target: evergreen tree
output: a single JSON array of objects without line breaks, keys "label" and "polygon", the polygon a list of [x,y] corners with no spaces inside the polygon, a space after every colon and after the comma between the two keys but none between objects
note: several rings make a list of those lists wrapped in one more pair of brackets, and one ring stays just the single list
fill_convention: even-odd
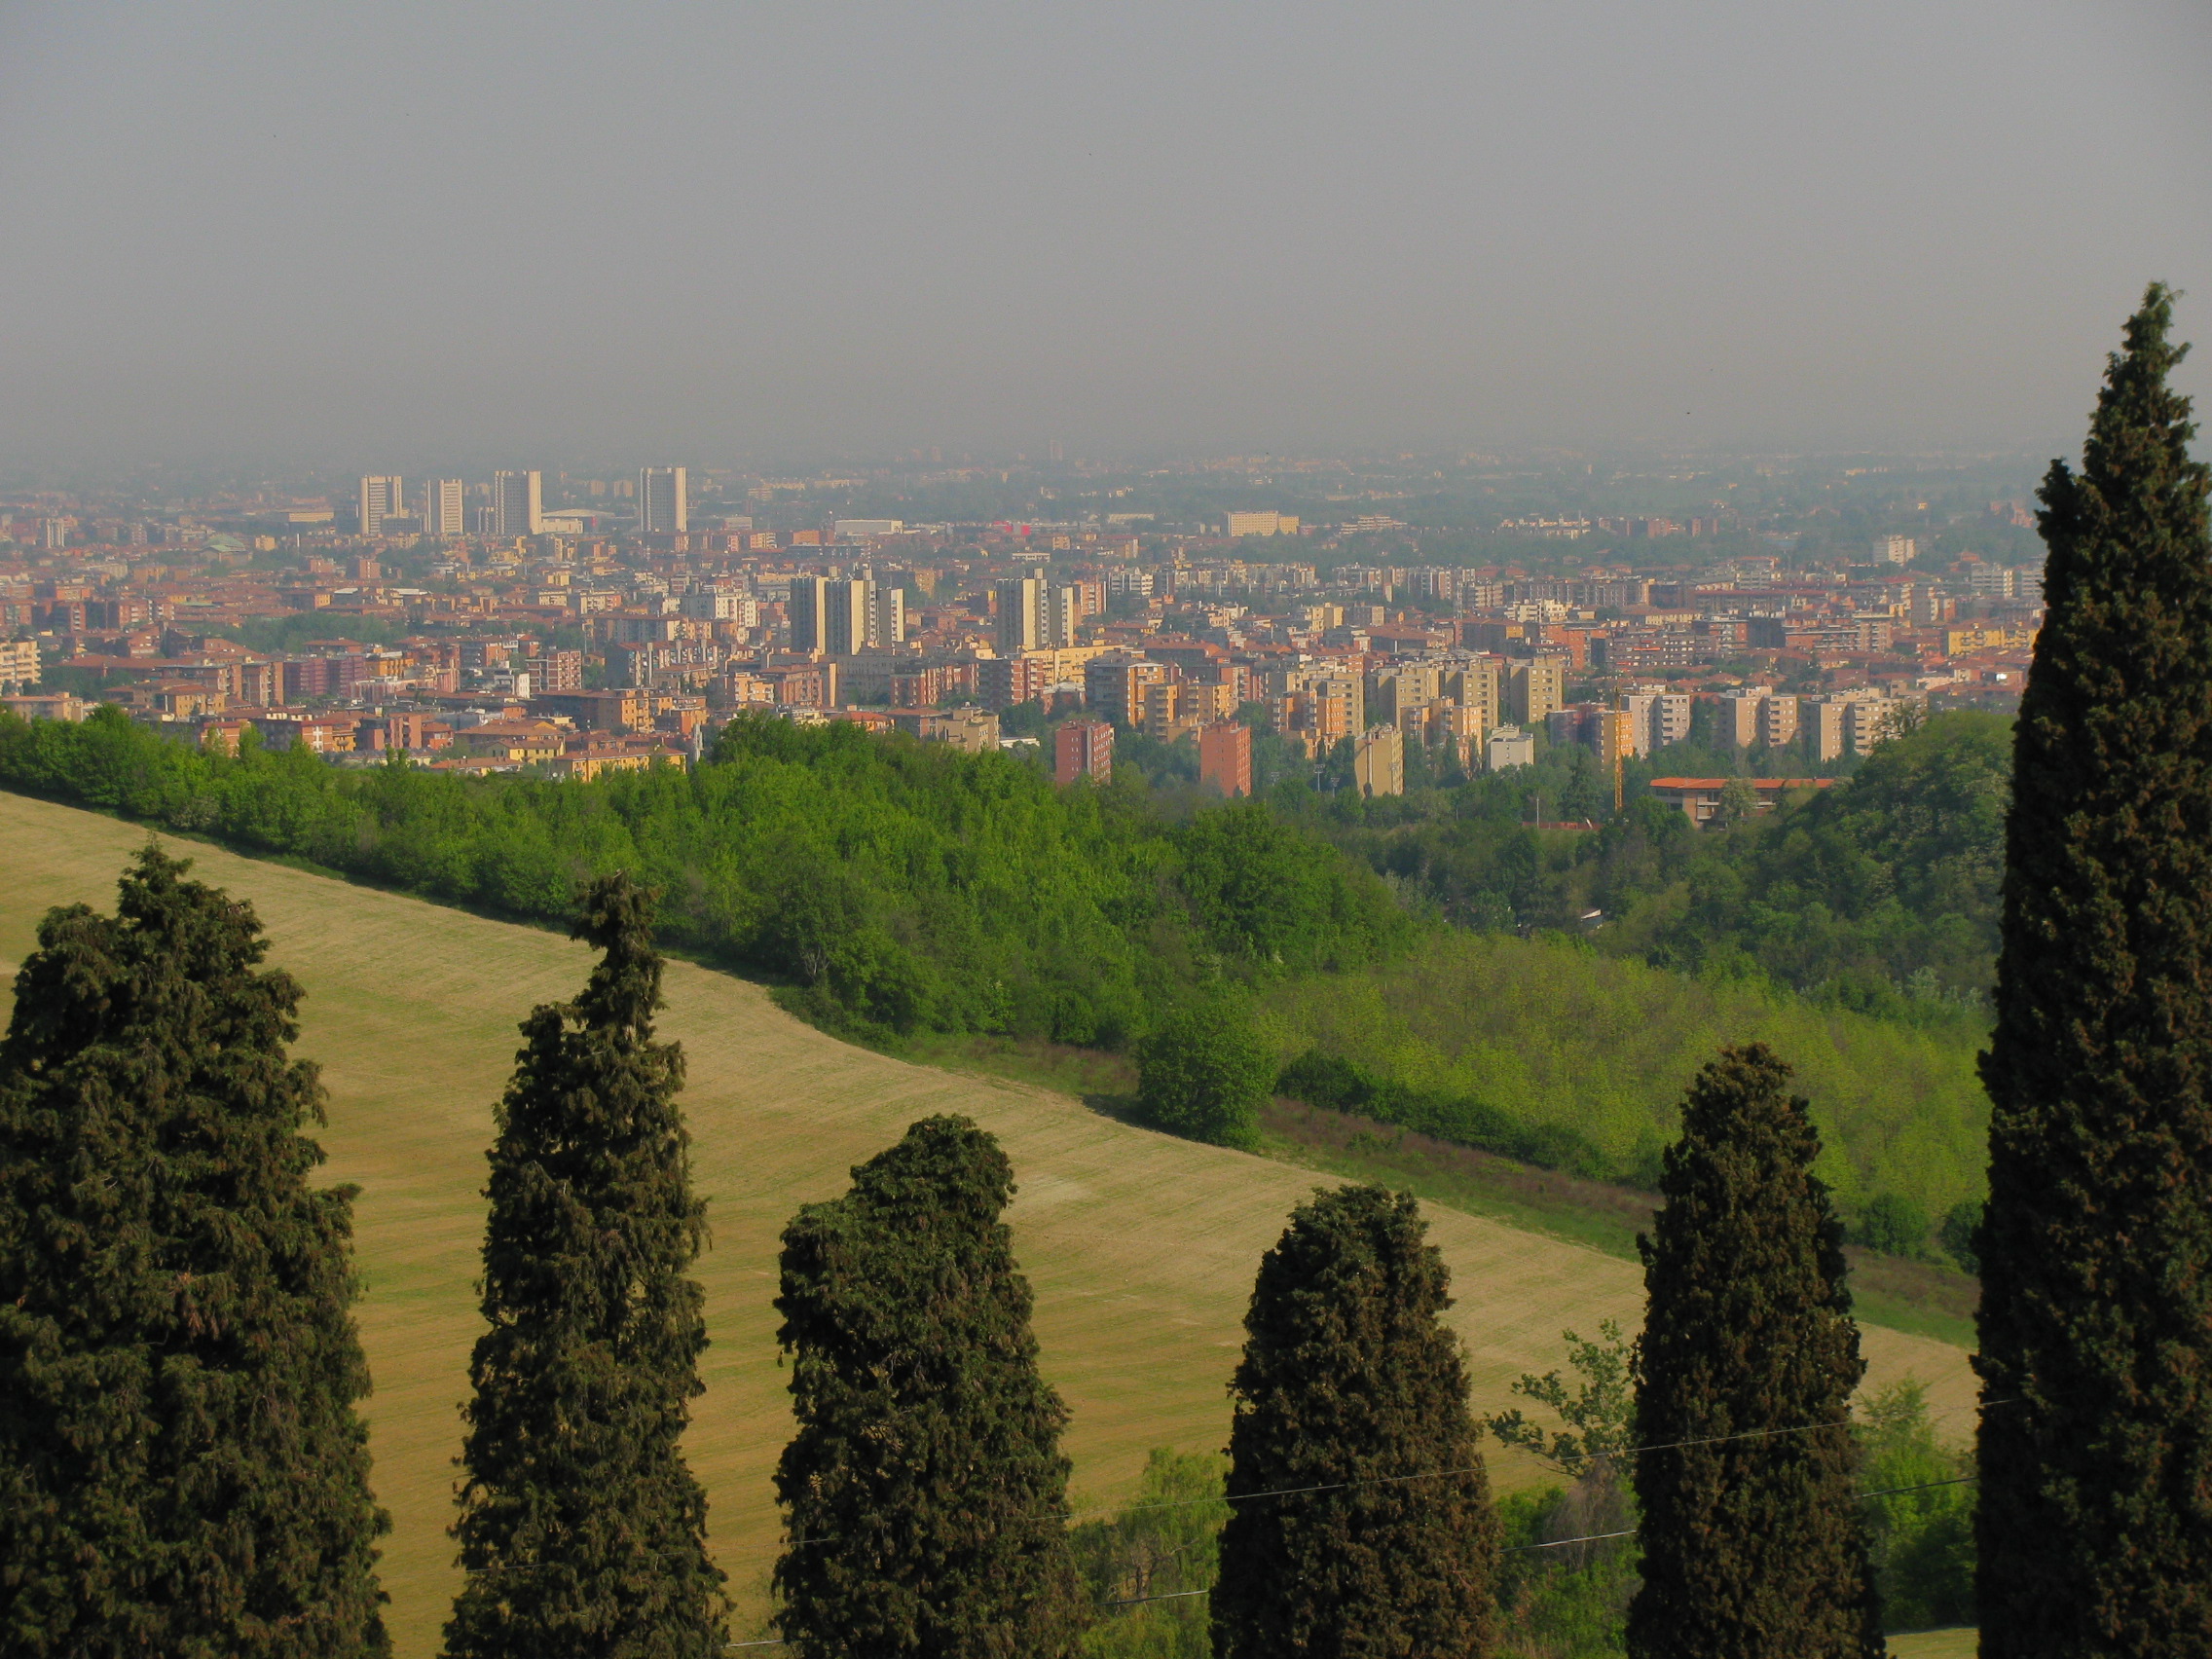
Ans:
[{"label": "evergreen tree", "polygon": [[2153,285],[2109,368],[2079,473],[2054,461],[2042,488],[2048,609],[2017,720],[1995,1032],[1983,1070],[1993,1102],[1989,1204],[1975,1245],[1982,1266],[1979,1578],[1984,1652],[1995,1656],[2200,1655],[2212,1650],[2212,537],[2207,529],[2208,468],[2190,459],[2190,404],[2167,384],[2186,348],[2169,342],[2171,296]]},{"label": "evergreen tree", "polygon": [[801,1654],[863,1659],[1055,1659],[1071,1651],[1083,1620],[1083,1594],[1063,1521],[1068,1461],[1057,1449],[1067,1411],[1038,1374],[1029,1287],[1015,1268],[1001,1212],[1014,1192],[1011,1166],[995,1139],[963,1117],[937,1117],[914,1124],[901,1142],[857,1168],[845,1198],[803,1207],[785,1232],[780,1298],[797,1426],[776,1475],[791,1540],[775,1570],[779,1629]]},{"label": "evergreen tree", "polygon": [[458,1536],[467,1579],[446,1630],[447,1651],[458,1659],[658,1659],[714,1654],[725,1639],[721,1576],[705,1550],[705,1498],[680,1452],[705,1339],[700,1287],[687,1275],[704,1236],[703,1205],[690,1192],[686,1135],[676,1100],[684,1070],[680,1046],[653,1041],[663,964],[651,941],[652,895],[617,873],[588,886],[572,932],[605,953],[578,1000],[533,1010],[491,1154],[483,1307],[490,1327],[473,1349]]},{"label": "evergreen tree", "polygon": [[1459,1343],[1439,1317],[1449,1305],[1448,1272],[1412,1198],[1370,1186],[1326,1191],[1296,1209],[1281,1239],[1262,1260],[1246,1320],[1247,1346],[1232,1383],[1231,1501],[1211,1612],[1220,1659],[1344,1659],[1366,1655],[1476,1656],[1493,1651],[1497,1534]]},{"label": "evergreen tree", "polygon": [[365,1431],[354,1410],[369,1382],[351,1315],[350,1188],[316,1188],[308,1179],[323,1155],[302,1126],[324,1109],[314,1066],[287,1056],[302,992],[287,975],[259,968],[268,949],[251,907],[185,875],[188,866],[149,845],[123,877],[115,917],[80,905],[50,911],[16,980],[16,1007],[0,1057],[0,1649],[12,1655],[215,1654],[241,1659],[326,1659],[386,1653],[373,1541],[389,1524],[370,1497]]},{"label": "evergreen tree", "polygon": [[1629,1611],[1628,1652],[1637,1659],[1870,1659],[1883,1653],[1865,1528],[1854,1482],[1858,1455],[1846,1416],[1863,1368],[1846,1288],[1841,1228],[1812,1168],[1820,1147],[1803,1099],[1786,1094],[1790,1070],[1760,1044],[1723,1051],[1687,1090],[1679,1140],[1667,1151],[1653,1234],[1641,1239],[1648,1298],[1645,1329],[1637,1346],[1634,1432],[1643,1579]]}]

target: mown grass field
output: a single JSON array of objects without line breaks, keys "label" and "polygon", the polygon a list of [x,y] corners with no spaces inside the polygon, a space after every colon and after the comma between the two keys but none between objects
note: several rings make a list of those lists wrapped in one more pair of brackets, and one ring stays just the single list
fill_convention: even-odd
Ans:
[{"label": "mown grass field", "polygon": [[[757,1615],[778,1532],[768,1475],[789,1426],[771,1303],[778,1231],[799,1202],[841,1193],[850,1168],[930,1112],[965,1111],[1004,1138],[1022,1187],[1012,1216],[1019,1257],[1034,1286],[1045,1368],[1074,1412],[1069,1445],[1083,1500],[1110,1502],[1131,1490],[1148,1447],[1218,1448],[1227,1437],[1226,1394],[1254,1266],[1315,1176],[1275,1161],[1179,1141],[1114,1121],[1046,1089],[908,1064],[840,1043],[784,1014],[758,986],[681,963],[672,966],[664,1031],[685,1045],[697,1185],[709,1199],[714,1247],[700,1264],[713,1341],[688,1452],[710,1493],[715,1548],[748,1617]],[[358,1184],[357,1245],[366,1293],[358,1315],[378,1391],[369,1403],[379,1495],[395,1520],[383,1567],[401,1659],[431,1655],[455,1580],[446,1534],[467,1354],[477,1329],[473,1288],[490,1111],[512,1063],[516,1023],[533,1004],[572,994],[587,968],[587,952],[560,938],[186,843],[200,873],[256,903],[280,963],[308,987],[302,1052],[321,1062],[331,1097],[328,1177]],[[1512,1378],[1559,1363],[1561,1329],[1636,1318],[1640,1276],[1633,1265],[1570,1242],[1435,1207],[1432,1230],[1452,1265],[1479,1410],[1506,1405]],[[129,825],[16,796],[0,796],[0,957],[13,969],[49,905],[81,901],[111,908],[114,878],[144,833]],[[1972,1390],[1963,1352],[1940,1343],[1870,1327],[1865,1342],[1875,1382],[1916,1372],[1950,1424],[1965,1425]],[[1499,1461],[1502,1484],[1532,1479],[1532,1468]]]},{"label": "mown grass field", "polygon": [[1897,1659],[1975,1659],[1978,1643],[1978,1632],[1972,1628],[1958,1628],[1890,1636],[1888,1640],[1889,1652]]}]

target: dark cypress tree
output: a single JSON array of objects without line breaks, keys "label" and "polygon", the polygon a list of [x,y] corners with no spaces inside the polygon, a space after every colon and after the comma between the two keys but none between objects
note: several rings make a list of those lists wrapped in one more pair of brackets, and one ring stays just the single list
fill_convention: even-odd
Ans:
[{"label": "dark cypress tree", "polygon": [[703,1205],[690,1193],[686,1132],[675,1098],[683,1079],[681,1048],[653,1040],[663,966],[651,938],[652,895],[619,874],[590,884],[571,933],[605,952],[578,1000],[533,1010],[491,1154],[483,1309],[491,1327],[474,1346],[458,1536],[467,1577],[445,1634],[455,1659],[653,1659],[713,1654],[726,1639],[722,1575],[706,1554],[704,1496],[680,1452],[705,1339],[701,1290],[688,1274],[704,1236]]},{"label": "dark cypress tree", "polygon": [[2042,488],[2047,610],[2017,721],[1995,1030],[1983,1072],[1993,1102],[1989,1201],[1976,1244],[1982,1270],[1979,1573],[1983,1652],[1997,1658],[2198,1655],[2212,1652],[2212,535],[2207,529],[2208,468],[2190,459],[2190,404],[2167,384],[2186,348],[2169,342],[2171,296],[2155,285],[2127,326],[2093,417],[2081,472],[2054,461]]},{"label": "dark cypress tree", "polygon": [[1263,1257],[1246,1320],[1247,1346],[1230,1388],[1235,1402],[1228,1493],[1232,1502],[1211,1606],[1215,1652],[1223,1659],[1330,1659],[1397,1655],[1454,1659],[1493,1652],[1497,1531],[1458,1342],[1439,1317],[1449,1305],[1448,1272],[1412,1198],[1370,1186],[1324,1192],[1295,1210],[1282,1239]]},{"label": "dark cypress tree", "polygon": [[1841,1228],[1812,1168],[1820,1146],[1803,1099],[1786,1094],[1790,1070],[1760,1044],[1724,1051],[1688,1088],[1679,1140],[1667,1151],[1661,1187],[1665,1202],[1641,1247],[1647,1285],[1646,1326],[1636,1347],[1634,1435],[1643,1579],[1629,1610],[1628,1650],[1634,1659],[1877,1659],[1883,1649],[1863,1516],[1855,1486],[1858,1450],[1845,1418],[1863,1368],[1846,1288]]},{"label": "dark cypress tree", "polygon": [[1083,1618],[1083,1593],[1063,1522],[1068,1462],[1057,1448],[1067,1412],[1038,1373],[1029,1286],[1014,1266],[1009,1230],[998,1218],[1014,1191],[1011,1166],[995,1139],[963,1117],[937,1117],[914,1124],[902,1141],[856,1169],[846,1197],[803,1207],[785,1232],[779,1301],[798,1427],[776,1475],[791,1539],[775,1570],[781,1633],[803,1654],[865,1659],[1056,1659],[1071,1651]]},{"label": "dark cypress tree", "polygon": [[124,876],[114,918],[81,905],[50,912],[16,981],[16,1006],[0,1058],[0,1650],[12,1655],[218,1654],[245,1659],[315,1659],[386,1653],[373,1541],[388,1525],[370,1497],[365,1432],[354,1409],[369,1383],[351,1315],[350,1188],[315,1188],[308,1178],[323,1155],[302,1126],[323,1115],[314,1066],[286,1056],[302,991],[285,974],[259,968],[267,948],[251,907],[184,875],[188,866],[149,845]]}]

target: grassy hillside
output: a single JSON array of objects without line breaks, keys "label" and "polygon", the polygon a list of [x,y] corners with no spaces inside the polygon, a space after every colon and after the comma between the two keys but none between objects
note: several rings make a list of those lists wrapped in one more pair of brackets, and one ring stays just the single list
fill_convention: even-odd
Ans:
[{"label": "grassy hillside", "polygon": [[1321,977],[1276,985],[1266,996],[1274,1041],[1284,1059],[1311,1049],[1346,1058],[1425,1094],[1478,1102],[1520,1124],[1567,1129],[1594,1148],[1610,1175],[1647,1177],[1673,1132],[1680,1091],[1697,1067],[1725,1042],[1765,1040],[1794,1066],[1825,1141],[1821,1173],[1849,1213],[1885,1189],[1912,1199],[1933,1217],[1981,1191],[1988,1106],[1973,1068],[1978,1041],[1963,1028],[1919,1029],[1745,986],[1705,981],[1558,942],[1458,934],[1432,938],[1404,958],[1355,976]]},{"label": "grassy hillside", "polygon": [[[759,987],[684,964],[672,967],[666,1028],[689,1052],[688,1110],[714,1243],[700,1267],[713,1341],[689,1453],[710,1493],[715,1548],[754,1612],[778,1535],[767,1475],[789,1425],[770,1306],[777,1231],[800,1201],[841,1192],[848,1169],[929,1111],[967,1111],[1004,1137],[1022,1186],[1013,1218],[1018,1255],[1035,1287],[1044,1364],[1074,1411],[1070,1444],[1084,1499],[1110,1501],[1131,1491],[1148,1448],[1215,1449],[1227,1438],[1226,1382],[1254,1266],[1313,1176],[1281,1163],[1150,1134],[1045,1090],[914,1066],[838,1042],[782,1014]],[[369,1404],[378,1493],[396,1520],[384,1569],[401,1659],[431,1654],[453,1584],[447,1525],[467,1351],[477,1330],[473,1289],[490,1110],[512,1061],[516,1022],[533,1002],[571,995],[585,971],[586,953],[561,938],[185,843],[203,875],[253,901],[272,932],[275,958],[308,988],[302,1052],[322,1062],[332,1097],[328,1177],[361,1185],[356,1235],[367,1293],[359,1315],[377,1390]],[[1503,1406],[1512,1377],[1559,1363],[1559,1329],[1635,1316],[1640,1279],[1632,1265],[1577,1245],[1438,1208],[1434,1233],[1452,1265],[1479,1408]],[[77,901],[112,906],[114,877],[144,832],[112,820],[16,796],[0,796],[0,958],[14,965],[47,905]],[[1917,1372],[1955,1425],[1971,1408],[1972,1382],[1958,1348],[1873,1328],[1866,1334],[1875,1381]],[[1500,1462],[1508,1486],[1530,1473]]]}]

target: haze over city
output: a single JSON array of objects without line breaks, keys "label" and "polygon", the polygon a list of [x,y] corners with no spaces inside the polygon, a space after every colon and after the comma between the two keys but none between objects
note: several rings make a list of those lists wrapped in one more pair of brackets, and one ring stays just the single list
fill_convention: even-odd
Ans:
[{"label": "haze over city", "polygon": [[19,461],[258,461],[353,466],[497,463],[514,456],[781,458],[935,446],[1124,455],[1513,443],[1846,448],[1958,446],[2054,454],[2077,428],[2115,318],[2154,276],[2212,299],[2212,14],[2191,3],[1913,3],[1272,6],[292,6],[215,0],[196,5],[0,5],[0,213],[13,250],[0,299],[0,446]]}]

